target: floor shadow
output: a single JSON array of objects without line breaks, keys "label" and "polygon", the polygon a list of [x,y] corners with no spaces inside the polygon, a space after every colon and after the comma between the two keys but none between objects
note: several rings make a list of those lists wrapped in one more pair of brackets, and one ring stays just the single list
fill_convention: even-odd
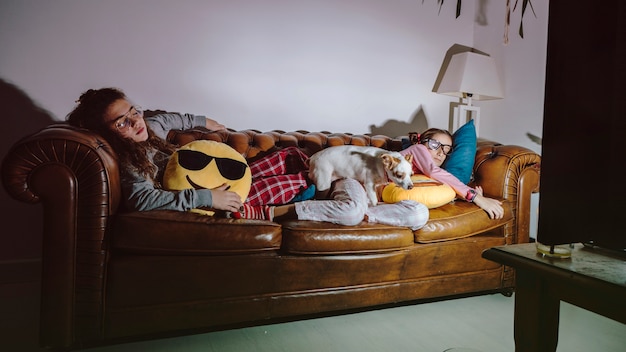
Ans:
[{"label": "floor shadow", "polygon": [[[11,198],[2,186],[0,193],[0,211],[3,215],[1,224],[4,236],[0,237],[0,261],[16,261],[27,259],[37,258],[41,256],[41,233],[42,215],[41,206],[35,206],[17,201]],[[0,78],[0,105],[2,109],[0,135],[0,156],[3,160],[15,143],[22,138],[33,133],[54,122],[52,115],[47,111],[38,106],[34,102],[25,92],[15,85]]]}]

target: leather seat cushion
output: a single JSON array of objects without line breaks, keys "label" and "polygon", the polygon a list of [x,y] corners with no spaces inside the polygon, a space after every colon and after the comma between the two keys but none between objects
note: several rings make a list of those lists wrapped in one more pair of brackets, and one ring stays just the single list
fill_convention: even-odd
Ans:
[{"label": "leather seat cushion", "polygon": [[265,221],[224,219],[187,212],[171,211],[154,211],[122,213],[116,215],[113,226],[115,236],[112,240],[113,249],[142,254],[211,255],[258,253],[279,250],[284,253],[298,254],[327,255],[374,253],[388,252],[410,247],[415,243],[428,243],[446,241],[473,236],[482,233],[495,230],[513,222],[512,203],[503,202],[505,213],[503,219],[493,220],[481,209],[474,204],[458,200],[452,203],[430,210],[430,219],[423,228],[414,232],[407,228],[361,222],[358,226],[343,226],[324,222],[289,220],[281,224]]},{"label": "leather seat cushion", "polygon": [[202,255],[247,254],[279,250],[282,239],[280,225],[269,221],[227,219],[187,212],[158,210],[116,214],[112,233],[116,234],[111,243],[114,249],[141,254]]},{"label": "leather seat cushion", "polygon": [[434,209],[430,209],[430,215],[429,220],[425,226],[415,232],[415,242],[420,243],[427,243],[445,241],[468,237],[503,227],[507,224],[514,222],[513,209],[513,203],[504,201],[502,205],[504,209],[504,215],[502,219],[490,219],[485,211],[474,204],[461,200],[457,200],[453,202]]},{"label": "leather seat cushion", "polygon": [[295,254],[314,254],[319,255],[328,254],[332,255],[347,254],[380,253],[394,251],[412,246],[414,242],[414,234],[409,228],[367,223],[363,222],[355,226],[343,226],[325,222],[311,221],[299,221],[295,220],[283,222],[283,252]]}]

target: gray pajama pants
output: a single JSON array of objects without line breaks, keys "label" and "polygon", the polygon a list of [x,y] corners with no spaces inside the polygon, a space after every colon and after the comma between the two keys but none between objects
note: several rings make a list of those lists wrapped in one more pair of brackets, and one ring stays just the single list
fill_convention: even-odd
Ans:
[{"label": "gray pajama pants", "polygon": [[295,203],[296,212],[299,220],[325,221],[337,224],[350,226],[358,224],[367,217],[368,222],[407,227],[416,230],[424,226],[429,217],[429,209],[424,205],[415,201],[405,200],[394,204],[380,203],[376,206],[368,207],[368,200],[365,190],[359,182],[353,179],[344,179],[336,181],[329,200],[309,200]]}]

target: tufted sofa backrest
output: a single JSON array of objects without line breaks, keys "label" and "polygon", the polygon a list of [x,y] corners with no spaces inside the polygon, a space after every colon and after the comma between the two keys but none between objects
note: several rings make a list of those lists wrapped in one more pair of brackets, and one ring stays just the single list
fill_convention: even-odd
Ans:
[{"label": "tufted sofa backrest", "polygon": [[251,129],[239,131],[228,130],[224,131],[212,131],[202,128],[196,128],[191,130],[181,131],[171,131],[168,136],[168,140],[177,145],[183,145],[195,140],[211,140],[226,143],[242,154],[247,160],[252,160],[276,149],[280,149],[292,146],[296,146],[309,156],[323,149],[331,146],[346,145],[373,146],[389,150],[399,151],[402,147],[402,139],[380,135],[362,135],[346,133],[315,132],[301,131],[286,132],[277,130],[266,132]]}]

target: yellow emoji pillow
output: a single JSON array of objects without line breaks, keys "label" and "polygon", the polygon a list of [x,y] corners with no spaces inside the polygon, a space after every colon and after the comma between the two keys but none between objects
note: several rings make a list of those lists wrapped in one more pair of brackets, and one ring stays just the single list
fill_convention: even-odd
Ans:
[{"label": "yellow emoji pillow", "polygon": [[387,203],[395,203],[404,200],[413,200],[425,205],[430,209],[438,207],[448,203],[455,199],[456,195],[455,191],[450,186],[429,178],[424,175],[416,174],[411,176],[414,186],[411,190],[406,190],[392,183],[386,185],[382,192],[382,200]]},{"label": "yellow emoji pillow", "polygon": [[[251,171],[245,158],[239,153],[227,144],[209,140],[196,140],[183,146],[173,153],[166,167],[164,174],[164,188],[168,190],[180,190],[193,188],[198,189],[212,189],[227,183],[230,191],[237,193],[244,202],[248,196],[251,186]],[[193,208],[194,212],[213,216],[214,212]]]}]

